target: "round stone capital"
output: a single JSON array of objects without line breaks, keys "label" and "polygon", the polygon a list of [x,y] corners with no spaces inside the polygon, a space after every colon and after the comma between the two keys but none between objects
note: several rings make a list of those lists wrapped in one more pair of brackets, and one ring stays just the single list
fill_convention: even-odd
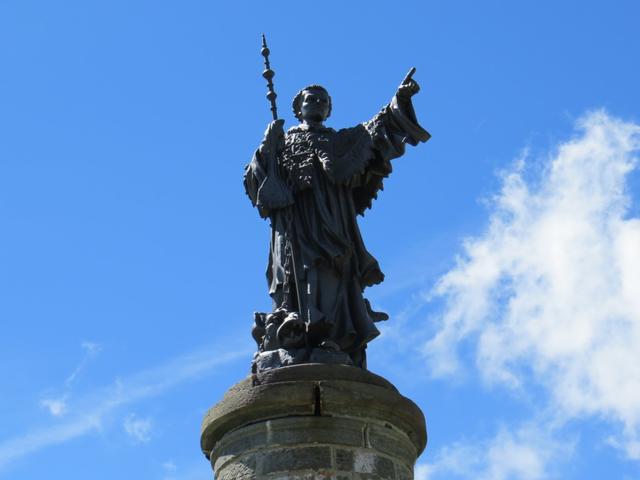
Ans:
[{"label": "round stone capital", "polygon": [[[326,453],[327,469],[338,472],[341,459],[353,457],[354,468],[367,464],[362,458],[370,458],[382,465],[387,462],[395,469],[393,478],[403,478],[398,469],[412,469],[414,461],[426,446],[427,436],[424,416],[415,403],[398,393],[397,389],[385,379],[362,369],[342,365],[304,364],[285,367],[251,375],[228,390],[221,401],[208,411],[202,423],[201,438],[201,450],[212,462],[216,471],[229,471],[241,464],[236,460],[243,457],[247,462],[244,467],[256,461],[261,465],[250,467],[264,472],[273,467],[273,458],[283,463],[285,449],[300,449],[291,458],[301,462],[307,452],[316,462]],[[264,452],[278,452],[275,457]]]}]

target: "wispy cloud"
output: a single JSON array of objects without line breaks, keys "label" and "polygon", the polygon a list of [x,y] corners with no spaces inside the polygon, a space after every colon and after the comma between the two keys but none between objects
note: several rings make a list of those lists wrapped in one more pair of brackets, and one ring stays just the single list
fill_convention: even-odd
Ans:
[{"label": "wispy cloud", "polygon": [[71,388],[71,387],[74,382],[81,374],[86,368],[89,363],[102,349],[100,345],[94,342],[85,341],[80,344],[85,353],[82,359],[73,372],[69,375],[65,381],[65,385],[67,389]]},{"label": "wispy cloud", "polygon": [[13,461],[51,446],[56,445],[93,432],[99,431],[105,419],[126,405],[130,405],[145,399],[157,396],[183,383],[209,374],[219,366],[248,355],[248,350],[231,350],[224,353],[214,346],[173,359],[164,364],[115,381],[110,385],[91,392],[76,400],[73,406],[73,414],[65,421],[32,431],[0,442],[0,468],[5,467]]},{"label": "wispy cloud", "polygon": [[162,465],[163,470],[164,470],[169,473],[172,473],[176,471],[177,470],[177,466],[176,465],[173,461],[170,460],[165,462]]},{"label": "wispy cloud", "polygon": [[441,449],[430,463],[416,465],[416,480],[449,480],[454,479],[505,480],[510,479],[535,480],[557,478],[553,466],[559,459],[567,456],[573,448],[570,442],[559,442],[552,437],[547,430],[531,424],[527,424],[513,430],[503,428],[492,438],[474,442],[458,442]]},{"label": "wispy cloud", "polygon": [[51,415],[57,417],[63,415],[67,410],[67,400],[65,397],[54,399],[52,398],[44,399],[39,402],[44,407],[49,411]]},{"label": "wispy cloud", "polygon": [[141,418],[132,413],[126,416],[123,422],[123,427],[126,433],[137,443],[145,443],[149,441],[152,428],[152,423],[151,418]]},{"label": "wispy cloud", "polygon": [[81,343],[81,347],[84,351],[84,355],[72,372],[65,380],[62,387],[63,393],[53,396],[48,396],[40,400],[40,405],[49,411],[52,416],[57,417],[63,416],[69,412],[69,400],[72,395],[72,389],[75,382],[86,369],[91,360],[101,351],[101,346],[94,342],[85,341]]},{"label": "wispy cloud", "polygon": [[545,161],[540,175],[531,177],[526,156],[503,175],[503,187],[492,201],[488,228],[481,236],[467,240],[455,267],[441,278],[431,296],[445,301],[438,332],[424,347],[435,375],[455,374],[463,367],[456,350],[465,342],[474,347],[476,366],[486,381],[522,389],[535,384],[548,394],[548,408],[557,412],[558,418],[566,420],[587,415],[608,418],[622,427],[609,442],[624,448],[629,457],[640,458],[640,284],[640,218],[634,217],[630,208],[632,199],[627,189],[627,180],[638,164],[636,156],[640,143],[640,126],[613,118],[601,110],[587,115],[578,122],[575,137],[559,146]]},{"label": "wispy cloud", "polygon": [[161,480],[201,480],[205,478],[210,478],[212,474],[211,466],[204,462],[201,461],[185,467],[176,465],[173,461],[163,463],[162,467],[165,473]]},{"label": "wispy cloud", "polygon": [[14,460],[52,445],[63,443],[85,434],[90,431],[99,429],[101,421],[100,415],[90,412],[72,421],[49,426],[49,428],[36,430],[0,443],[0,469],[4,467]]}]

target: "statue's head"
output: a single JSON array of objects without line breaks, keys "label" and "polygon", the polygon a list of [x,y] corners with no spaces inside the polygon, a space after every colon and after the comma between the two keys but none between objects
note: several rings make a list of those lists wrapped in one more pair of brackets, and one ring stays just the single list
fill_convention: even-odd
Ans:
[{"label": "statue's head", "polygon": [[310,85],[299,91],[294,98],[292,107],[294,115],[300,122],[313,123],[322,123],[330,116],[332,107],[331,98],[329,94],[325,88],[319,85]]}]

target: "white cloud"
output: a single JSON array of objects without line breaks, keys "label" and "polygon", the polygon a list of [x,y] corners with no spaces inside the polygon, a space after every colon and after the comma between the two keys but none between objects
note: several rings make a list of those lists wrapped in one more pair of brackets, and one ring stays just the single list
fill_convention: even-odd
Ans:
[{"label": "white cloud", "polygon": [[547,479],[554,478],[554,471],[550,467],[557,459],[569,454],[572,448],[571,443],[555,441],[546,431],[532,425],[525,425],[513,431],[502,428],[495,437],[480,442],[459,442],[441,449],[430,463],[416,465],[415,480],[473,479],[482,480],[505,480],[509,479],[528,480]]},{"label": "white cloud", "polygon": [[48,410],[51,415],[56,417],[61,416],[66,413],[68,408],[66,398],[60,398],[58,399],[45,399],[41,400],[40,404]]},{"label": "white cloud", "polygon": [[6,466],[11,462],[28,454],[33,453],[50,446],[63,443],[72,440],[89,432],[99,430],[101,419],[99,415],[93,415],[89,414],[77,417],[72,421],[61,423],[27,433],[18,437],[11,438],[1,443],[0,444],[0,469]]},{"label": "white cloud", "polygon": [[186,381],[202,377],[214,371],[221,365],[239,358],[248,356],[250,352],[236,349],[222,352],[213,345],[202,350],[173,359],[158,367],[140,372],[124,379],[117,379],[111,385],[91,392],[75,401],[72,416],[63,422],[35,429],[25,434],[6,439],[0,442],[0,470],[19,458],[32,454],[41,450],[100,430],[103,420],[121,408],[149,398],[157,396]]},{"label": "white cloud", "polygon": [[205,461],[199,461],[186,465],[177,466],[172,460],[162,463],[162,467],[165,473],[161,480],[200,480],[212,477],[212,472],[210,464]]},{"label": "white cloud", "polygon": [[145,443],[149,441],[152,427],[152,422],[150,418],[139,418],[134,414],[130,414],[124,419],[123,426],[126,433],[137,443]]},{"label": "white cloud", "polygon": [[622,446],[630,457],[640,458],[640,276],[640,218],[633,217],[627,179],[639,162],[635,156],[640,145],[640,126],[618,120],[599,110],[579,120],[575,137],[559,146],[546,161],[539,177],[531,181],[526,157],[504,175],[502,189],[492,202],[488,228],[481,236],[467,240],[455,267],[441,278],[431,295],[446,300],[439,330],[424,348],[435,375],[453,374],[462,368],[456,350],[465,341],[474,345],[477,366],[486,382],[524,387],[533,382],[544,387],[549,396],[549,406],[562,419],[591,415],[607,418],[622,426],[609,442]]},{"label": "white cloud", "polygon": [[69,413],[69,403],[73,386],[75,382],[80,375],[86,368],[91,359],[97,355],[101,350],[101,346],[94,342],[85,341],[80,344],[85,353],[80,361],[70,375],[65,379],[63,387],[64,393],[56,396],[56,398],[47,397],[40,400],[40,405],[48,410],[51,415],[55,417],[59,417]]},{"label": "white cloud", "polygon": [[94,342],[85,341],[80,344],[85,353],[83,357],[73,372],[69,375],[65,381],[65,387],[69,390],[79,376],[86,368],[88,364],[102,349],[100,345]]},{"label": "white cloud", "polygon": [[82,348],[89,354],[91,355],[95,355],[101,351],[102,349],[101,345],[95,342],[87,341],[83,341],[81,344]]},{"label": "white cloud", "polygon": [[167,472],[173,473],[174,472],[177,470],[177,466],[176,465],[173,461],[169,460],[170,461],[167,461],[162,464],[162,468]]}]

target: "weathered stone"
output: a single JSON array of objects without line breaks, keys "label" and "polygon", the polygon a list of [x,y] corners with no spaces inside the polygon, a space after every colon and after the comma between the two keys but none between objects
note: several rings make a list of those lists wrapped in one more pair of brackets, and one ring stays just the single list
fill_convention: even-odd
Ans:
[{"label": "weathered stone", "polygon": [[405,433],[413,443],[418,455],[425,449],[427,440],[425,419],[421,411],[411,400],[385,388],[336,379],[319,382],[322,395],[322,404],[323,414],[361,417],[366,418],[377,418],[394,426]]},{"label": "weathered stone", "polygon": [[209,411],[203,422],[201,445],[204,452],[209,454],[217,479],[252,478],[259,480],[339,480],[392,480],[412,478],[412,468],[419,451],[423,450],[426,437],[424,418],[418,408],[385,380],[355,367],[306,364],[274,370],[251,376],[228,391],[221,402]]},{"label": "weathered stone", "polygon": [[248,458],[243,462],[234,462],[229,464],[224,468],[218,472],[217,477],[218,480],[251,480],[256,479],[255,468],[255,462],[253,458]]},{"label": "weathered stone", "polygon": [[282,474],[282,473],[264,476],[264,480],[334,480],[333,474],[329,473],[325,473],[321,471],[314,471],[310,472],[294,472]]},{"label": "weathered stone", "polygon": [[336,449],[335,454],[335,465],[337,470],[344,471],[353,471],[354,463],[354,455],[353,451],[349,450],[340,449]]},{"label": "weathered stone", "polygon": [[310,469],[313,470],[321,470],[331,466],[331,453],[329,447],[295,447],[268,451],[263,454],[261,469],[260,474],[266,474],[274,472],[302,470]]},{"label": "weathered stone", "polygon": [[374,473],[375,469],[376,461],[376,456],[374,451],[357,451],[354,457],[353,464],[353,471],[357,473]]},{"label": "weathered stone", "polygon": [[353,419],[316,416],[286,418],[267,421],[264,425],[268,432],[268,441],[270,445],[294,445],[320,443],[325,444],[335,444],[338,437],[340,444],[357,447],[363,446],[362,429],[362,422]]},{"label": "weathered stone", "polygon": [[415,460],[416,456],[415,445],[409,440],[408,436],[391,427],[391,425],[383,426],[376,424],[370,424],[368,431],[368,442],[372,448],[385,454],[399,459],[404,463],[411,466]]},{"label": "weathered stone", "polygon": [[308,365],[291,366],[264,372],[253,375],[242,382],[250,380],[256,385],[295,381],[303,381],[342,380],[375,385],[395,391],[398,391],[389,381],[380,376],[368,371],[357,368],[341,365],[307,364]]},{"label": "weathered stone", "polygon": [[267,445],[271,447],[310,444],[335,444],[335,439],[339,437],[342,445],[354,447],[363,447],[363,422],[357,419],[311,416],[296,416],[287,418],[274,419],[256,423],[233,431],[226,435],[223,440],[218,442],[212,452],[211,457],[216,459],[214,467],[219,468],[233,456],[241,455],[245,452]]},{"label": "weathered stone", "polygon": [[230,389],[221,401],[207,413],[203,422],[201,438],[201,446],[203,453],[208,456],[218,440],[226,433],[238,427],[262,420],[292,415],[314,415],[316,385],[312,382],[285,382],[260,386],[252,386],[250,381],[245,380]]},{"label": "weathered stone", "polygon": [[413,475],[413,469],[405,466],[396,464],[396,476],[397,480],[413,480],[414,476]]},{"label": "weathered stone", "polygon": [[395,478],[395,469],[393,461],[383,456],[377,455],[375,458],[375,463],[374,472],[383,478],[387,478],[391,479]]},{"label": "weathered stone", "polygon": [[241,455],[242,453],[265,445],[267,441],[267,431],[264,423],[259,423],[237,430],[233,431],[225,438],[225,442],[220,442],[216,447],[214,456],[218,457],[233,456]]}]

